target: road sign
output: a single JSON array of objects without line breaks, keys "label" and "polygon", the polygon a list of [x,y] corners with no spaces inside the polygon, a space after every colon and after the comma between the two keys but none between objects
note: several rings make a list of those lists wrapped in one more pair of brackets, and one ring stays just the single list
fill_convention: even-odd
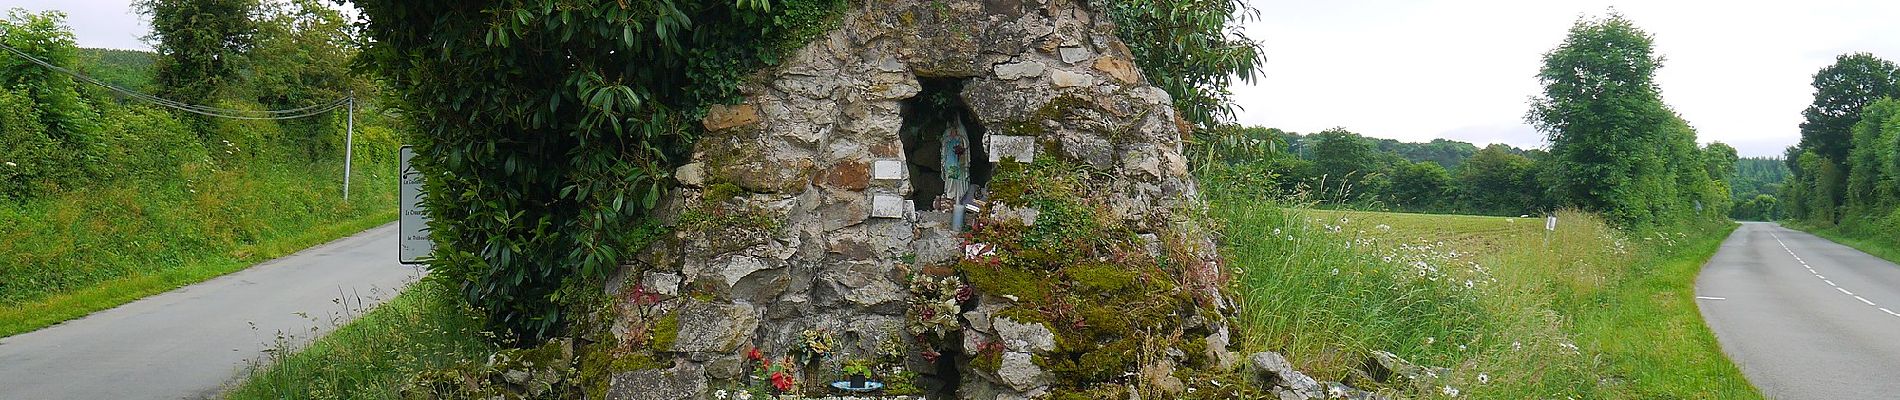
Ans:
[{"label": "road sign", "polygon": [[430,255],[434,246],[429,236],[429,218],[423,204],[423,175],[414,168],[411,162],[414,152],[411,146],[402,146],[399,151],[400,165],[400,176],[399,261],[404,264],[420,264]]}]

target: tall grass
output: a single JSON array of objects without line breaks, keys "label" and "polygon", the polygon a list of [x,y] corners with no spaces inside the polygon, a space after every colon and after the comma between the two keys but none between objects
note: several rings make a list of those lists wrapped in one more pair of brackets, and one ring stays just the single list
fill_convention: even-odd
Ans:
[{"label": "tall grass", "polygon": [[1243,345],[1248,351],[1271,350],[1286,353],[1298,366],[1322,379],[1364,381],[1355,375],[1369,351],[1390,351],[1420,364],[1450,368],[1451,374],[1429,384],[1435,389],[1414,394],[1428,397],[1525,398],[1683,398],[1742,399],[1759,397],[1720,351],[1694,308],[1692,286],[1695,274],[1728,231],[1727,227],[1686,227],[1683,233],[1632,235],[1609,227],[1593,214],[1560,211],[1558,231],[1546,233],[1541,219],[1309,210],[1227,191],[1218,182],[1210,185],[1211,215],[1224,226],[1225,254],[1239,273]]},{"label": "tall grass", "polygon": [[340,200],[341,163],[255,162],[243,168],[216,169],[212,163],[187,163],[178,179],[132,179],[0,205],[0,261],[0,306],[0,337],[26,332],[150,295],[241,269],[255,263],[394,220],[395,183],[393,162],[359,162],[350,202]]},{"label": "tall grass", "polygon": [[495,349],[483,335],[481,317],[458,298],[451,282],[440,276],[432,275],[422,279],[399,296],[371,310],[351,310],[355,312],[368,311],[363,316],[295,353],[289,353],[290,344],[281,344],[276,356],[259,362],[248,379],[225,394],[227,399],[397,399],[405,382],[417,373],[472,361],[493,353]]}]

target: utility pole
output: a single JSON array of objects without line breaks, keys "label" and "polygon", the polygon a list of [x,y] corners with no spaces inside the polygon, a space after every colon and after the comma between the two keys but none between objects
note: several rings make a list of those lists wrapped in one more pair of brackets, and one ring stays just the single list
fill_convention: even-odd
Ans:
[{"label": "utility pole", "polygon": [[342,194],[344,202],[347,202],[349,198],[353,153],[354,107],[355,101],[353,91],[349,92],[346,111],[346,144],[345,167]]}]

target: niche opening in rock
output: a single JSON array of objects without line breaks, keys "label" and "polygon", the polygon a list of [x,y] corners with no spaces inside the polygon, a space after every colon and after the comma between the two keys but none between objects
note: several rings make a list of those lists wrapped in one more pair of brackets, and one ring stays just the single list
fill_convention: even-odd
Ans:
[{"label": "niche opening in rock", "polygon": [[900,132],[911,180],[912,191],[908,197],[919,211],[954,211],[961,204],[980,199],[982,190],[990,179],[992,168],[984,143],[986,130],[977,121],[960,95],[964,80],[956,78],[920,78],[922,89],[919,94],[903,103],[902,111],[903,123]]}]

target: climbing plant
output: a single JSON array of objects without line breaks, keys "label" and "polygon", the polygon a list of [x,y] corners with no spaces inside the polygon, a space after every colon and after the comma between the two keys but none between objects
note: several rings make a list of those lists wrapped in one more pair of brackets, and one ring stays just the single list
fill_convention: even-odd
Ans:
[{"label": "climbing plant", "polygon": [[825,30],[844,5],[842,0],[634,0],[611,1],[523,0],[492,2],[420,2],[400,0],[358,0],[369,44],[365,63],[387,77],[419,124],[417,165],[429,176],[427,203],[438,248],[431,269],[460,278],[462,294],[525,345],[561,332],[560,287],[573,278],[604,275],[636,248],[645,215],[666,189],[669,167],[680,160],[700,128],[695,122],[709,104],[735,100],[742,75],[777,61],[788,50]]}]

